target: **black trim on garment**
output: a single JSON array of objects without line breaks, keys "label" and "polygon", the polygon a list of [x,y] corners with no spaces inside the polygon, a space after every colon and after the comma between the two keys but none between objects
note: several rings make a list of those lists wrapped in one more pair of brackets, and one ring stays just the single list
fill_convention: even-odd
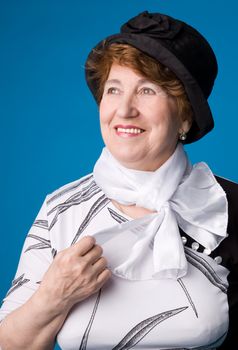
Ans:
[{"label": "black trim on garment", "polygon": [[214,252],[223,258],[222,264],[228,268],[230,272],[228,276],[228,281],[229,285],[228,290],[229,316],[229,327],[228,334],[224,342],[217,350],[235,350],[238,346],[238,334],[237,330],[238,320],[238,184],[217,176],[216,177],[218,182],[226,193],[228,202],[228,231],[229,236],[222,241],[218,248],[216,248]]},{"label": "black trim on garment", "polygon": [[[238,345],[238,334],[237,330],[238,320],[238,184],[223,178],[216,176],[216,179],[226,193],[228,202],[228,226],[227,230],[228,236],[220,244],[209,256],[213,258],[220,256],[222,259],[221,265],[227,268],[230,272],[228,276],[228,281],[229,285],[227,293],[229,308],[229,328],[227,336],[224,342],[217,350],[234,350]],[[190,247],[194,241],[194,240],[180,229],[181,238],[183,235],[187,240],[185,246]],[[204,248],[200,243],[197,251],[203,253]]]}]

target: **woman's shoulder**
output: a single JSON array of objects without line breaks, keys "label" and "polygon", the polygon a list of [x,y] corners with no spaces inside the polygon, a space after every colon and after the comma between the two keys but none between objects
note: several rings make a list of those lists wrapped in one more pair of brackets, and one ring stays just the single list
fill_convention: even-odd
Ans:
[{"label": "woman's shoulder", "polygon": [[233,233],[233,236],[235,233],[237,237],[238,235],[238,184],[230,180],[226,179],[222,177],[216,176],[216,178],[218,182],[226,193],[228,204],[228,213],[229,217],[228,226],[228,233]]},{"label": "woman's shoulder", "polygon": [[238,253],[237,255],[238,247],[238,184],[230,180],[226,179],[222,177],[216,176],[218,182],[226,193],[228,204],[228,225],[227,229],[228,237],[223,241],[218,248],[220,255],[222,255],[227,266],[230,269],[235,266],[238,267]]},{"label": "woman's shoulder", "polygon": [[215,175],[215,177],[218,182],[222,187],[223,189],[226,193],[230,200],[231,199],[238,200],[238,183],[235,182],[225,178],[218,176]]},{"label": "woman's shoulder", "polygon": [[46,198],[46,202],[47,206],[53,205],[57,203],[59,201],[61,202],[67,200],[67,198],[74,196],[77,193],[79,193],[91,187],[96,185],[92,173],[90,173],[76,180],[66,184],[58,188],[49,194],[48,194]]},{"label": "woman's shoulder", "polygon": [[218,255],[219,255],[223,258],[222,264],[228,268],[230,272],[228,276],[229,287],[228,290],[229,316],[229,331],[224,343],[219,349],[224,350],[233,348],[233,344],[236,344],[237,340],[238,305],[238,236],[238,184],[234,182],[224,178],[216,176],[217,182],[221,185],[227,196],[228,204],[228,230],[227,228],[228,237],[224,239],[216,250]]}]

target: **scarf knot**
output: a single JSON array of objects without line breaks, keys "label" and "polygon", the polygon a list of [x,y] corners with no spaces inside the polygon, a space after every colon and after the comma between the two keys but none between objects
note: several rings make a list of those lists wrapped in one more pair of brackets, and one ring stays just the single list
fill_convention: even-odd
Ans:
[{"label": "scarf knot", "polygon": [[187,274],[187,263],[180,235],[179,227],[195,240],[206,248],[214,250],[226,236],[228,217],[228,207],[225,193],[216,180],[208,166],[202,162],[197,164],[192,167],[184,150],[182,144],[178,144],[177,148],[170,158],[157,170],[153,172],[141,171],[125,168],[104,148],[100,157],[94,166],[94,179],[107,197],[125,205],[134,205],[146,208],[156,212],[137,219],[133,219],[129,221],[95,233],[96,238],[99,244],[115,240],[115,249],[121,248],[121,254],[116,254],[117,258],[109,263],[113,273],[121,277],[133,280],[168,278],[179,279]]}]

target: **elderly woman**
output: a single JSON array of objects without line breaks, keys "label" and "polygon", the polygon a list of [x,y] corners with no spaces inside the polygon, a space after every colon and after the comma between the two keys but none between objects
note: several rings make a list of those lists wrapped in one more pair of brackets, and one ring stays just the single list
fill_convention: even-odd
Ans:
[{"label": "elderly woman", "polygon": [[238,343],[235,324],[238,320],[238,274],[237,203],[238,185],[215,176],[204,162],[191,166],[182,144],[197,141],[213,128],[213,119],[207,101],[217,73],[217,62],[210,45],[195,29],[181,21],[162,14],[143,12],[123,25],[120,33],[109,37],[98,44],[89,55],[86,65],[86,80],[98,103],[102,136],[106,146],[95,165],[93,173],[48,195],[26,239],[15,278],[1,308],[0,342],[2,349],[53,349],[56,339],[63,350],[108,349],[233,349],[232,342]]}]

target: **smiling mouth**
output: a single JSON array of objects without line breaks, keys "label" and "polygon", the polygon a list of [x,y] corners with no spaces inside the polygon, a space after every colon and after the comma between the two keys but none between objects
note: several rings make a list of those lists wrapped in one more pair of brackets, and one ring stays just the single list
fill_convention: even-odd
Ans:
[{"label": "smiling mouth", "polygon": [[135,128],[128,127],[126,128],[121,127],[117,127],[115,128],[117,132],[118,133],[133,134],[135,135],[143,133],[145,130],[143,129],[133,127]]}]

